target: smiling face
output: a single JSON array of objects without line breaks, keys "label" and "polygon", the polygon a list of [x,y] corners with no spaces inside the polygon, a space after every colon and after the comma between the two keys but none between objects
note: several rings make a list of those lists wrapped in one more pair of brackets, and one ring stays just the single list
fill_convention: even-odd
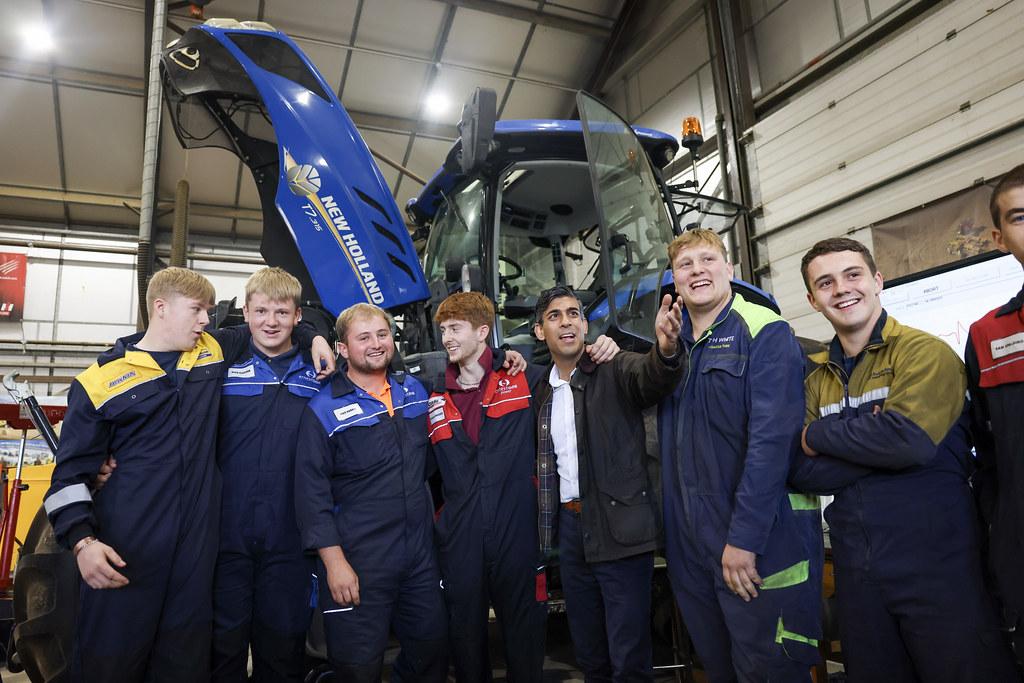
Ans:
[{"label": "smiling face", "polygon": [[251,332],[254,345],[267,356],[274,357],[286,352],[292,347],[291,334],[296,324],[301,318],[301,311],[292,300],[272,300],[263,293],[253,293],[243,308],[243,314]]},{"label": "smiling face", "polygon": [[464,365],[479,358],[484,350],[486,340],[489,334],[489,327],[485,325],[474,328],[470,321],[455,319],[449,319],[439,324],[442,337],[442,343],[447,353],[450,362]]},{"label": "smiling face", "polygon": [[542,314],[534,329],[537,338],[545,342],[554,359],[577,361],[583,351],[588,325],[582,312],[579,300],[572,296],[564,296],[553,299]]},{"label": "smiling face", "polygon": [[872,330],[882,311],[880,296],[883,286],[883,278],[879,272],[872,274],[869,266],[861,254],[851,251],[838,251],[817,256],[807,264],[807,281],[809,286],[808,301],[815,310],[823,314],[840,336],[855,335]]},{"label": "smiling face", "polygon": [[351,370],[361,374],[376,375],[384,374],[395,353],[395,346],[389,321],[380,315],[370,315],[356,317],[348,326],[345,339],[338,342],[338,351],[347,361]]},{"label": "smiling face", "polygon": [[717,314],[728,302],[732,294],[731,283],[733,276],[733,265],[726,260],[720,249],[708,244],[698,243],[682,249],[674,256],[672,263],[672,273],[676,291],[682,298],[684,304],[691,316]]}]

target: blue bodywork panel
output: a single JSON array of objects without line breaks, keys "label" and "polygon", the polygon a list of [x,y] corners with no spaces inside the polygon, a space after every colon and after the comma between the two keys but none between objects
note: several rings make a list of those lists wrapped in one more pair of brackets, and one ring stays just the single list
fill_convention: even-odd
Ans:
[{"label": "blue bodywork panel", "polygon": [[[369,302],[388,308],[428,298],[428,288],[408,230],[387,185],[357,129],[332,90],[301,50],[284,34],[274,31],[215,27],[203,24],[188,31],[182,39],[195,54],[195,67],[178,68],[193,53],[167,50],[162,63],[168,80],[186,98],[193,95],[211,109],[210,97],[219,97],[225,81],[230,81],[239,99],[258,100],[270,120],[277,145],[277,179],[273,203],[287,227],[323,306],[334,315],[355,303]],[[270,184],[263,180],[268,194],[263,196],[266,229]],[[236,151],[252,169],[260,184],[257,167],[240,151]],[[214,46],[193,31],[203,31],[223,48]],[[238,65],[225,63],[225,50]],[[204,51],[212,57],[204,62]],[[223,125],[222,112],[216,119]]]}]

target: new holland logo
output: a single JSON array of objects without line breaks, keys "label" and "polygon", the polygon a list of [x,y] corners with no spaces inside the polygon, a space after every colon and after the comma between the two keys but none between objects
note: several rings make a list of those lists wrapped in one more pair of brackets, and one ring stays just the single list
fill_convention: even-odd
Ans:
[{"label": "new holland logo", "polygon": [[309,200],[302,210],[308,216],[315,230],[321,231],[318,219],[321,218],[332,228],[331,232],[344,253],[368,302],[380,305],[384,303],[384,297],[377,279],[365,252],[344,213],[335,200],[333,195],[325,195],[322,199],[318,194],[322,186],[320,175],[316,168],[309,164],[299,164],[285,147],[283,151],[286,180],[291,193]]},{"label": "new holland logo", "polygon": [[286,176],[289,188],[292,193],[301,197],[308,197],[317,193],[321,187],[321,181],[319,172],[315,167],[309,164],[295,164],[293,159],[292,165],[288,165],[287,160],[291,156],[286,152]]}]

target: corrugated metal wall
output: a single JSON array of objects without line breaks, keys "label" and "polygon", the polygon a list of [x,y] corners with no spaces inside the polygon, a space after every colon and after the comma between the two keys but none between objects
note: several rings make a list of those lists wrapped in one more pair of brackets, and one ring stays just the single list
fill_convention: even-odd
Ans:
[{"label": "corrugated metal wall", "polygon": [[[27,253],[26,293],[23,322],[0,325],[0,342],[14,342],[18,344],[3,344],[8,350],[0,350],[0,376],[18,368],[22,375],[75,375],[94,361],[100,345],[110,345],[116,338],[136,332],[137,289],[135,278],[135,259],[134,255],[75,250],[76,246],[125,248],[133,245],[122,240],[89,239],[77,237],[64,239],[65,248],[0,246],[0,252]],[[244,282],[258,267],[254,265],[191,260],[186,264],[209,278],[215,287],[218,299],[244,298]],[[3,232],[6,238],[35,240],[42,244],[60,242],[60,238],[26,229],[21,232],[9,227]],[[49,352],[32,353],[36,349],[45,348],[46,342],[79,343],[88,344],[89,353]],[[31,384],[32,391],[40,395],[65,394],[68,384]],[[241,250],[226,248],[201,250],[228,255],[242,255]]]},{"label": "corrugated metal wall", "polygon": [[757,221],[758,247],[759,262],[768,266],[765,281],[800,334],[819,338],[831,336],[826,322],[807,306],[798,267],[803,252],[818,239],[855,231],[854,236],[870,245],[870,233],[862,227],[971,185],[976,179],[997,176],[1022,160],[1024,134],[1013,128],[1024,122],[1024,62],[1011,46],[1024,23],[1024,0],[989,5],[970,0],[959,0],[938,6],[756,124],[748,148],[763,212]]}]

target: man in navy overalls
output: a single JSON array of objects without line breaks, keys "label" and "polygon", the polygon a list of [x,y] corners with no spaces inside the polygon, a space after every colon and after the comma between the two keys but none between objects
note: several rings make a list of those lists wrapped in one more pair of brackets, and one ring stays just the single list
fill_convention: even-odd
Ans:
[{"label": "man in navy overalls", "polygon": [[[204,332],[215,289],[205,277],[183,268],[168,268],[154,275],[146,294],[150,323],[147,331],[121,339],[73,382],[51,485],[43,501],[58,542],[73,551],[82,577],[71,678],[76,681],[118,682],[155,681],[204,681],[209,680],[213,573],[218,544],[219,479],[213,457],[222,379],[226,369],[248,345],[247,328]],[[100,491],[93,488],[97,473],[107,459],[116,460],[116,469]]]},{"label": "man in navy overalls", "polygon": [[300,318],[301,285],[297,279],[280,268],[263,268],[246,282],[246,301],[243,311],[252,336],[248,350],[227,370],[222,392],[217,461],[223,478],[220,537],[214,587],[213,681],[248,681],[247,658],[252,649],[252,680],[272,683],[304,680],[305,639],[311,616],[312,561],[303,551],[295,518],[294,489],[294,461],[299,420],[309,400],[321,387],[308,353],[300,352],[291,342],[291,332]]},{"label": "man in navy overalls", "polygon": [[494,352],[486,345],[495,316],[493,304],[479,292],[459,292],[442,301],[435,315],[449,359],[445,385],[430,396],[429,427],[433,453],[442,476],[444,501],[435,530],[448,609],[453,661],[458,682],[482,683],[493,679],[488,654],[488,607],[492,603],[504,640],[504,651],[509,678],[517,683],[540,682],[543,677],[546,587],[537,531],[537,496],[534,481],[535,456],[534,419],[526,375],[503,369],[504,352]]},{"label": "man in navy overalls", "polygon": [[356,304],[340,314],[336,326],[339,350],[346,362],[328,386],[310,401],[301,419],[296,464],[296,509],[303,547],[320,555],[319,604],[322,610],[329,659],[340,682],[380,682],[390,628],[396,633],[402,649],[393,666],[391,681],[444,681],[447,674],[447,616],[433,544],[433,507],[425,479],[428,444],[426,388],[415,378],[387,370],[395,352],[391,317],[383,310],[370,304]]}]

